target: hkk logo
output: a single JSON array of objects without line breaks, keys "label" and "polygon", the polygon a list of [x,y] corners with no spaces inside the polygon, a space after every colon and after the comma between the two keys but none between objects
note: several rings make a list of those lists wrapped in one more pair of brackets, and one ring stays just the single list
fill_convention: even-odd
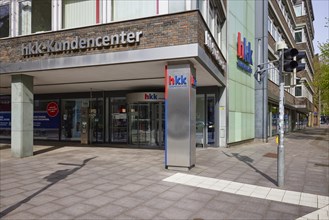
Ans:
[{"label": "hkk logo", "polygon": [[242,33],[238,32],[237,54],[238,58],[251,65],[253,65],[252,54],[253,54],[253,50],[251,50],[251,44],[252,43],[248,42],[248,46],[245,36],[243,39],[243,43],[241,40],[241,34]]},{"label": "hkk logo", "polygon": [[183,75],[177,76],[177,75],[175,76],[169,76],[169,86],[171,86],[182,87],[187,86],[187,77]]},{"label": "hkk logo", "polygon": [[158,98],[156,94],[145,94],[144,97],[145,100],[157,100]]}]

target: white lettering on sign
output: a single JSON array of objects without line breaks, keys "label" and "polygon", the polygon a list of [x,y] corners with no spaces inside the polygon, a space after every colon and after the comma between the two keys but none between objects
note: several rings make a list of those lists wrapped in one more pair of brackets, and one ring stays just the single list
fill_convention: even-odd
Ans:
[{"label": "white lettering on sign", "polygon": [[102,47],[119,45],[132,44],[140,42],[140,38],[142,37],[143,33],[142,31],[132,32],[126,32],[122,31],[120,34],[116,34],[94,37],[96,38],[81,38],[77,36],[72,40],[61,40],[63,41],[48,40],[41,43],[37,41],[35,42],[23,43],[21,46],[21,54],[24,56],[36,55],[40,54],[60,52],[76,50]]}]

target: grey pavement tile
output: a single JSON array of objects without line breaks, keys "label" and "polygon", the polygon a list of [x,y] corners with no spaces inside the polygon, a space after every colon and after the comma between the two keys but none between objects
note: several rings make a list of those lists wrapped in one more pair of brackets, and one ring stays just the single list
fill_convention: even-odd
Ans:
[{"label": "grey pavement tile", "polygon": [[171,188],[170,187],[170,191],[172,191],[176,192],[189,194],[190,193],[197,190],[197,187],[188,186],[179,184],[177,185],[176,185]]},{"label": "grey pavement tile", "polygon": [[90,198],[94,197],[103,193],[102,191],[94,189],[90,189],[83,191],[76,194],[74,195],[84,198]]},{"label": "grey pavement tile", "polygon": [[119,189],[132,192],[136,192],[136,191],[140,190],[145,187],[144,185],[140,185],[131,183],[132,184],[127,184],[123,186],[122,185]]},{"label": "grey pavement tile", "polygon": [[53,188],[49,188],[44,194],[45,194],[53,196],[60,198],[66,197],[67,196],[72,195],[77,193],[77,191],[72,189],[66,188],[65,188],[58,190],[54,190]]},{"label": "grey pavement tile", "polygon": [[150,200],[143,205],[145,205],[152,208],[164,210],[175,203],[175,201],[169,200],[159,198],[155,197],[157,198],[154,198]]},{"label": "grey pavement tile", "polygon": [[271,202],[268,208],[269,210],[274,211],[275,211],[288,214],[298,215],[299,211],[299,206],[295,205],[287,204],[285,203]]},{"label": "grey pavement tile", "polygon": [[254,213],[262,215],[265,215],[267,212],[269,208],[269,206],[271,202],[266,200],[253,198],[249,198],[242,201],[239,205],[238,209],[242,211]]},{"label": "grey pavement tile", "polygon": [[310,213],[315,211],[318,210],[318,209],[310,207],[302,206],[300,206],[299,209],[299,216],[303,216]]},{"label": "grey pavement tile", "polygon": [[0,213],[5,216],[9,215],[13,215],[19,213],[23,211],[26,211],[30,209],[35,207],[35,206],[28,204],[24,203],[22,204],[18,204],[14,206],[8,206],[3,209],[0,209]]},{"label": "grey pavement tile", "polygon": [[8,215],[3,218],[6,219],[21,220],[34,220],[40,218],[36,215],[34,215],[28,212],[24,211],[11,215]]},{"label": "grey pavement tile", "polygon": [[67,182],[65,183],[69,184],[71,189],[79,191],[84,191],[88,189],[93,188],[95,185],[87,183],[87,182],[82,183],[78,184],[74,185],[76,184],[72,184]]},{"label": "grey pavement tile", "polygon": [[84,200],[86,200],[82,198],[77,196],[71,195],[63,198],[61,198],[60,199],[53,201],[56,203],[60,205],[66,206],[70,206],[80,202]]},{"label": "grey pavement tile", "polygon": [[17,194],[12,196],[6,197],[2,197],[1,195],[0,200],[0,204],[6,206],[12,205],[17,203],[25,199],[26,197],[25,195],[21,194]]},{"label": "grey pavement tile", "polygon": [[205,206],[205,202],[193,200],[191,199],[184,198],[174,203],[173,207],[179,208],[191,211],[201,210],[200,209]]},{"label": "grey pavement tile", "polygon": [[59,198],[52,196],[51,196],[44,194],[40,194],[36,196],[30,199],[30,200],[26,203],[31,204],[36,206],[41,205],[45,203],[50,202]]},{"label": "grey pavement tile", "polygon": [[116,188],[120,187],[120,185],[118,185],[110,183],[107,181],[106,183],[98,185],[95,187],[94,188],[94,189],[101,190],[105,192],[110,191]]},{"label": "grey pavement tile", "polygon": [[0,182],[0,194],[1,196],[1,191],[9,190],[10,189],[17,188],[21,187],[24,183],[14,182],[10,183],[2,184]]},{"label": "grey pavement tile", "polygon": [[113,198],[101,195],[99,195],[97,196],[83,201],[83,203],[99,207],[109,203],[115,200],[115,198]]},{"label": "grey pavement tile", "polygon": [[[97,215],[93,213],[87,213],[87,214],[76,217],[73,219],[82,220],[107,220],[110,218],[106,217]],[[115,219],[117,219],[116,217]]]},{"label": "grey pavement tile", "polygon": [[43,188],[44,186],[45,188],[45,184],[35,183],[31,183],[33,184],[24,185],[19,187],[20,189],[27,190],[38,190]]},{"label": "grey pavement tile", "polygon": [[206,202],[210,201],[214,196],[215,195],[204,194],[196,192],[192,192],[188,194],[185,198],[186,198],[199,201]]},{"label": "grey pavement tile", "polygon": [[109,218],[107,219],[112,219],[116,216],[121,214],[122,213],[128,209],[117,205],[112,204],[108,204],[104,206],[93,211],[92,213],[96,213],[94,214],[102,216]]},{"label": "grey pavement tile", "polygon": [[151,199],[152,198],[153,198],[159,194],[156,192],[142,189],[142,190],[132,193],[131,196],[136,198],[139,199],[146,200],[146,201]]},{"label": "grey pavement tile", "polygon": [[116,215],[115,220],[139,220],[141,219],[136,217],[125,215],[127,214],[122,214],[117,216]]},{"label": "grey pavement tile", "polygon": [[34,215],[43,216],[56,211],[64,208],[63,207],[63,206],[58,205],[54,203],[50,203],[50,202],[45,204],[29,209],[28,211]]},{"label": "grey pavement tile", "polygon": [[139,199],[127,196],[125,197],[124,197],[113,202],[113,204],[122,206],[123,207],[132,208],[144,202],[144,200]]},{"label": "grey pavement tile", "polygon": [[214,220],[217,219],[215,220],[226,219],[224,220],[228,219],[228,214],[225,213],[219,210],[217,210],[217,211],[204,208],[204,209],[201,210],[197,212],[190,217],[192,219]]},{"label": "grey pavement tile", "polygon": [[161,218],[170,219],[188,219],[193,213],[193,212],[178,208],[173,207],[169,207],[168,209],[163,210],[160,214],[155,217],[155,219]]},{"label": "grey pavement tile", "polygon": [[186,195],[183,193],[181,193],[173,191],[166,191],[158,195],[158,197],[163,199],[176,201],[180,199]]},{"label": "grey pavement tile", "polygon": [[156,209],[151,208],[146,206],[138,206],[131,210],[124,213],[135,218],[140,219],[153,219],[160,211]]},{"label": "grey pavement tile", "polygon": [[42,219],[53,220],[70,220],[74,218],[70,215],[65,214],[60,212],[54,212],[48,215],[43,216]]},{"label": "grey pavement tile", "polygon": [[141,179],[137,181],[134,183],[141,185],[148,186],[155,183],[157,181],[145,179]]},{"label": "grey pavement tile", "polygon": [[211,200],[206,204],[205,208],[209,209],[216,210],[227,213],[228,214],[233,212],[237,209],[239,204],[227,202],[216,200]]},{"label": "grey pavement tile", "polygon": [[127,195],[131,194],[131,192],[123,190],[117,189],[113,189],[115,190],[112,190],[104,194],[104,196],[107,196],[113,198],[121,198]]},{"label": "grey pavement tile", "polygon": [[282,215],[282,213],[275,211],[268,210],[265,214],[264,217],[264,219],[279,220],[283,220]]},{"label": "grey pavement tile", "polygon": [[74,217],[82,215],[87,213],[95,209],[95,206],[88,205],[86,204],[78,203],[71,206],[61,210],[61,213],[63,213]]},{"label": "grey pavement tile", "polygon": [[25,190],[17,188],[11,188],[13,189],[9,189],[4,191],[0,191],[0,196],[5,197],[7,197],[19,194],[25,192]]},{"label": "grey pavement tile", "polygon": [[244,196],[237,195],[221,192],[215,196],[214,199],[217,200],[225,202],[228,202],[236,204],[240,203],[241,201],[244,197]]},{"label": "grey pavement tile", "polygon": [[156,184],[153,184],[149,186],[148,185],[147,190],[148,190],[160,193],[165,191],[169,189],[170,188],[172,187],[168,186],[160,185]]},{"label": "grey pavement tile", "polygon": [[252,220],[260,219],[264,219],[264,217],[262,215],[254,213],[243,211],[238,210],[234,211],[231,215],[229,215],[227,219],[254,219]]}]

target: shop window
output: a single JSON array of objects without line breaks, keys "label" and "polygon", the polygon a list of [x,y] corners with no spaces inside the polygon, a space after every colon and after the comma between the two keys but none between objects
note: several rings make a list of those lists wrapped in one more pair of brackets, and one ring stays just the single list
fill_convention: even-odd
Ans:
[{"label": "shop window", "polygon": [[168,4],[169,3],[168,7],[169,5],[169,13],[173,13],[181,11],[185,11],[185,0],[169,0]]},{"label": "shop window", "polygon": [[[100,7],[99,0],[63,0],[62,5],[62,13],[63,17],[62,22],[62,27],[65,28],[71,28],[90,25],[96,24],[99,19],[99,13],[101,12],[100,8],[96,8],[96,6]],[[127,1],[122,1],[125,2]]]},{"label": "shop window", "polygon": [[10,9],[9,4],[4,4],[6,5],[0,5],[0,38],[7,37],[9,37],[10,27]]},{"label": "shop window", "polygon": [[295,39],[296,43],[303,42],[303,33],[302,29],[295,31]]},{"label": "shop window", "polygon": [[124,0],[126,1],[118,0],[113,0],[112,3],[112,7],[113,21],[125,20],[130,19],[144,17],[156,15],[157,9],[157,3],[156,5],[157,0],[138,0],[140,1],[132,0]]},{"label": "shop window", "polygon": [[19,2],[18,7],[19,10],[18,15],[18,34],[20,35],[24,35],[42,31],[47,31],[51,30],[51,0],[35,1],[30,0],[27,0]]},{"label": "shop window", "polygon": [[116,98],[111,98],[111,142],[121,142],[126,143],[127,141],[128,136],[127,129],[128,125],[127,114],[126,99],[123,97],[114,97]]}]

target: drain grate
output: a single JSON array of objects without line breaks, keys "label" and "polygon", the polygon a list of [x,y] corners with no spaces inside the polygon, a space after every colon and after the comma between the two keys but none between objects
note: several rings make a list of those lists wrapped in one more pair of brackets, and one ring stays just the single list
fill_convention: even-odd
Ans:
[{"label": "drain grate", "polygon": [[329,167],[329,164],[328,164],[314,163],[316,164],[313,165],[318,166],[320,166]]},{"label": "drain grate", "polygon": [[269,153],[271,152],[264,154],[263,157],[276,158],[277,158],[277,154],[275,153]]}]

